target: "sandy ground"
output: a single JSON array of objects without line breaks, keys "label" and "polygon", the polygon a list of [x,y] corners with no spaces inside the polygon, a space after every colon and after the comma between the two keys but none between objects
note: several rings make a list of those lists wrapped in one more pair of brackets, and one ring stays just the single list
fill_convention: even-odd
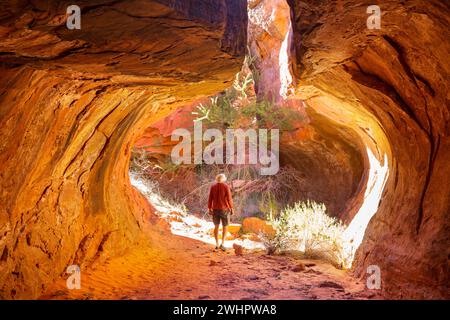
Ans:
[{"label": "sandy ground", "polygon": [[321,261],[302,260],[287,256],[269,256],[262,252],[248,252],[241,256],[236,256],[233,249],[224,252],[215,250],[213,246],[200,241],[172,235],[165,251],[144,247],[138,248],[121,257],[110,260],[90,270],[81,272],[81,289],[67,290],[66,281],[62,279],[51,286],[41,299],[238,299],[378,299],[377,293],[366,290],[363,282],[359,282],[345,272]]},{"label": "sandy ground", "polygon": [[[132,184],[151,202],[161,220],[167,227],[160,245],[154,243],[131,249],[124,256],[108,260],[104,263],[81,272],[81,289],[67,289],[66,279],[62,279],[51,285],[41,299],[237,299],[376,299],[381,298],[376,291],[366,290],[364,281],[359,281],[351,277],[346,271],[340,270],[325,262],[299,259],[292,256],[270,256],[266,254],[261,243],[246,238],[242,235],[227,242],[228,251],[214,251],[214,240],[211,232],[213,225],[210,219],[179,212],[177,208],[157,197],[150,187],[135,176],[131,175]],[[238,256],[231,247],[235,243],[247,248],[243,255]]]}]

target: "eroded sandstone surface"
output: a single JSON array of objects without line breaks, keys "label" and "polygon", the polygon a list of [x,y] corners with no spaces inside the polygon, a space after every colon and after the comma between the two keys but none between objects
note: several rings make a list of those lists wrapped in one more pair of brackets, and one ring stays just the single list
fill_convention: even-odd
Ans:
[{"label": "eroded sandstone surface", "polygon": [[130,185],[128,171],[130,150],[136,137],[153,121],[195,98],[210,95],[225,88],[241,65],[246,33],[245,10],[237,1],[219,1],[198,8],[198,1],[110,1],[82,1],[82,30],[66,30],[64,15],[69,2],[36,2],[32,5],[22,2],[3,3],[0,31],[1,70],[0,149],[1,158],[0,181],[1,188],[0,201],[0,295],[4,298],[23,298],[36,296],[71,264],[78,264],[84,267],[103,257],[117,255],[139,242],[151,223],[151,208]]},{"label": "eroded sandstone surface", "polygon": [[[311,195],[334,203],[343,219],[349,224],[368,212],[364,206],[371,190],[382,190],[373,202],[375,208],[353,263],[355,274],[365,280],[368,265],[378,265],[381,271],[383,295],[395,298],[448,298],[449,287],[450,177],[449,51],[450,6],[444,1],[383,1],[380,5],[382,12],[382,29],[367,30],[367,6],[373,3],[363,0],[318,1],[304,0],[274,1],[264,7],[275,10],[271,26],[247,33],[247,7],[242,1],[135,0],[131,1],[79,1],[82,11],[82,30],[66,30],[65,11],[70,2],[7,1],[0,4],[0,291],[2,298],[35,298],[72,263],[85,267],[109,257],[119,255],[135,244],[150,241],[151,246],[164,248],[161,239],[170,235],[153,217],[151,206],[130,185],[127,171],[131,147],[150,125],[193,102],[227,88],[242,64],[248,37],[254,54],[261,50],[259,65],[266,73],[258,87],[279,92],[283,78],[268,71],[277,64],[266,55],[280,61],[280,50],[287,54],[284,66],[293,76],[283,92],[306,110],[308,122],[282,150],[284,160],[306,171],[312,184]],[[250,25],[271,12],[257,11],[269,0],[249,1],[249,10],[256,10]],[[291,23],[276,18],[287,16],[286,2],[290,7]],[[287,49],[283,41],[290,37],[294,40]],[[266,47],[256,46],[258,42],[273,44]],[[282,8],[270,6],[279,2]],[[380,174],[385,167],[389,174]]]},{"label": "eroded sandstone surface", "polygon": [[450,196],[448,160],[450,156],[449,84],[449,5],[443,1],[384,1],[380,6],[382,13],[382,26],[380,30],[368,30],[366,26],[366,9],[370,1],[342,1],[328,2],[308,1],[290,1],[294,9],[298,68],[301,72],[297,93],[316,111],[358,133],[364,144],[382,163],[385,154],[389,167],[389,176],[381,198],[379,209],[370,222],[354,262],[355,273],[364,278],[368,265],[378,265],[382,271],[383,288],[388,296],[399,298],[412,297],[417,298],[448,297],[449,274]]}]

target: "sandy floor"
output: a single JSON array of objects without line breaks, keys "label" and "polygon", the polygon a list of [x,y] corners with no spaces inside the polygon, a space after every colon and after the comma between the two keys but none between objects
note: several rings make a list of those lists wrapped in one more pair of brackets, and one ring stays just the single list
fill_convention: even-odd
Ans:
[{"label": "sandy floor", "polygon": [[[216,252],[211,245],[195,240],[178,236],[170,236],[175,238],[167,244],[167,250],[161,251],[146,246],[134,250],[122,257],[113,259],[88,271],[81,272],[81,290],[68,290],[64,278],[52,285],[42,299],[378,299],[377,293],[366,290],[363,282],[359,282],[348,275],[345,271],[339,270],[324,262],[307,260],[300,260],[286,256],[269,256],[262,252],[248,252],[241,256],[236,256],[233,249],[223,252]],[[305,270],[299,270],[298,265],[303,264]]]},{"label": "sandy floor", "polygon": [[[213,224],[210,220],[179,212],[168,203],[159,198],[155,198],[155,193],[140,180],[132,176],[132,183],[154,206],[162,224],[167,227],[162,244],[158,245],[154,243],[131,249],[129,253],[119,258],[114,258],[81,273],[81,290],[67,290],[66,280],[62,279],[53,284],[41,298],[46,299],[375,299],[380,298],[377,293],[366,289],[364,282],[359,282],[344,271],[339,270],[326,262],[297,259],[291,256],[269,256],[261,249],[263,244],[239,236],[227,242],[228,251],[214,251],[212,232]],[[233,242],[247,248],[242,256],[237,256],[232,248]]]}]

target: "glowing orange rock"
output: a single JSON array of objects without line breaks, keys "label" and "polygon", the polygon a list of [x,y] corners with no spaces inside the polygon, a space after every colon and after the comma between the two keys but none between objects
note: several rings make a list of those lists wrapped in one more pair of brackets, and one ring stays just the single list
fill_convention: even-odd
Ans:
[{"label": "glowing orange rock", "polygon": [[254,234],[264,233],[270,235],[274,235],[275,231],[273,227],[266,221],[256,217],[252,217],[248,218],[245,218],[242,223],[242,229],[244,233],[256,233]]},{"label": "glowing orange rock", "polygon": [[231,234],[238,234],[241,229],[241,225],[239,224],[230,224],[228,227],[228,232]]},{"label": "glowing orange rock", "polygon": [[248,233],[241,236],[242,239],[247,239],[251,241],[260,242],[261,242],[261,239],[258,237],[259,236],[253,233]]},{"label": "glowing orange rock", "polygon": [[233,247],[234,251],[237,256],[242,256],[244,252],[244,248],[242,246],[235,243],[234,242]]}]

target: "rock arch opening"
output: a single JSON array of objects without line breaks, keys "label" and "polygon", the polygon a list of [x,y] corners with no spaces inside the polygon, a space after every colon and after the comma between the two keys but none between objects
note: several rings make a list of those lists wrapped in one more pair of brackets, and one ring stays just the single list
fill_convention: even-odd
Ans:
[{"label": "rock arch opening", "polygon": [[[282,167],[293,166],[306,174],[311,195],[323,202],[348,225],[347,239],[352,240],[353,270],[356,276],[364,278],[368,265],[378,265],[381,271],[383,295],[399,298],[448,298],[449,268],[448,262],[450,186],[441,182],[449,179],[450,121],[448,106],[449,43],[447,38],[449,7],[441,1],[385,1],[381,6],[383,13],[382,30],[367,30],[365,1],[350,0],[319,2],[312,0],[249,1],[247,7],[243,1],[136,0],[81,2],[82,30],[68,30],[65,25],[67,3],[63,1],[48,6],[38,2],[7,2],[0,4],[0,138],[0,297],[9,299],[37,297],[72,264],[78,264],[84,270],[125,253],[129,247],[164,248],[168,229],[155,218],[149,204],[130,184],[128,173],[130,156],[134,144],[150,125],[198,101],[230,87],[244,60],[246,41],[262,75],[256,86],[256,99],[268,98],[299,109],[309,119],[285,141],[281,151]],[[162,249],[157,253],[164,256],[167,252]]]},{"label": "rock arch opening", "polygon": [[[336,94],[324,91],[319,85],[296,85],[293,73],[296,61],[292,22],[293,10],[286,1],[277,3],[261,2],[249,2],[248,51],[242,70],[236,75],[233,87],[210,99],[210,103],[203,101],[187,106],[148,128],[145,135],[136,143],[140,151],[131,162],[139,166],[138,172],[132,172],[132,178],[147,176],[149,183],[154,184],[155,180],[162,179],[157,187],[163,192],[158,197],[165,196],[189,206],[186,211],[197,212],[197,217],[205,218],[207,193],[215,175],[220,172],[226,172],[232,177],[231,186],[239,201],[240,221],[247,216],[271,216],[301,200],[325,200],[329,214],[345,222],[346,226],[342,233],[344,250],[349,257],[343,263],[348,269],[362,240],[369,222],[376,212],[389,174],[388,154],[390,147],[383,128],[376,118],[360,104],[343,101]],[[212,169],[204,169],[205,162],[203,150],[194,149],[204,145],[203,131],[196,132],[196,125],[206,122],[223,130],[242,126],[248,120],[238,115],[245,112],[247,105],[254,103],[258,108],[260,101],[267,101],[276,109],[266,111],[273,114],[279,109],[292,110],[299,116],[281,136],[280,153],[281,170],[291,170],[288,174],[277,174],[260,188],[250,186],[258,180],[246,171],[243,175],[241,166],[219,166]],[[189,141],[187,145],[188,155],[183,155],[190,165],[194,160],[194,166],[177,171],[179,163],[173,164],[173,149],[177,147],[172,134],[177,130],[185,130]],[[184,234],[196,238],[197,232],[187,222]],[[143,186],[141,180],[134,183],[151,197],[149,187]],[[248,166],[251,157],[249,148],[244,157],[248,161],[241,164]],[[281,200],[284,193],[294,194],[299,189],[296,196]],[[229,147],[228,140],[220,144],[221,152]],[[262,115],[250,114],[256,122],[261,121]],[[273,187],[270,183],[282,186],[281,194]],[[216,164],[225,164],[224,153]],[[166,187],[164,179],[170,179],[172,187]],[[286,118],[295,118],[294,114],[284,114]],[[201,153],[198,164],[195,159]],[[182,183],[188,184],[183,191]],[[184,125],[191,129],[181,129]],[[262,208],[265,204],[272,207]],[[209,146],[217,144],[215,140]],[[138,165],[139,160],[145,161]]]}]

